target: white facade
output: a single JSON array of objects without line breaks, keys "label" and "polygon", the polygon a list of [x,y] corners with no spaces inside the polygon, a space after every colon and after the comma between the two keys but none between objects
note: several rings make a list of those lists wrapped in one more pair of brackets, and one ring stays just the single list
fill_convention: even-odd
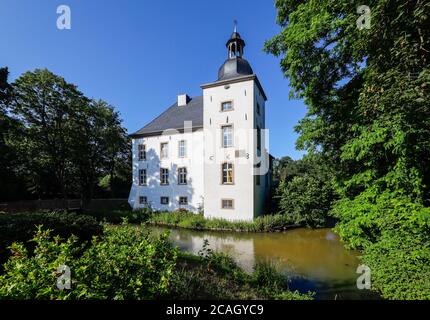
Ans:
[{"label": "white facade", "polygon": [[[172,211],[181,208],[196,212],[203,209],[204,184],[203,169],[203,130],[199,130],[183,133],[178,132],[172,133],[167,132],[162,135],[144,137],[136,139],[132,139],[133,151],[133,183],[129,198],[129,202],[132,207],[136,209],[138,208],[149,207],[155,210],[165,210]],[[180,183],[178,172],[179,168],[186,168],[186,184]],[[161,184],[161,169],[168,169],[168,184]],[[145,145],[146,153],[146,160],[139,159],[138,145]],[[146,184],[139,184],[139,170],[146,170]],[[185,154],[183,158],[179,156],[179,141],[185,141]],[[167,144],[168,148],[168,153],[167,157],[161,158],[161,144]],[[179,204],[180,197],[187,197],[187,204]],[[161,204],[161,197],[168,197],[168,204]],[[146,201],[142,202],[140,197],[146,197]]]},{"label": "white facade", "polygon": [[[257,127],[263,132],[265,128],[265,100],[256,83],[255,77],[241,77],[240,81],[232,83],[229,81],[220,83],[216,85],[203,85],[204,109],[204,123],[205,133],[204,146],[205,152],[204,175],[205,186],[204,191],[205,197],[204,208],[205,216],[212,218],[223,218],[229,220],[251,220],[259,215],[262,211],[267,192],[267,180],[266,175],[260,175],[259,184],[257,181],[258,169],[254,168],[264,157],[257,154]],[[231,147],[223,147],[222,130],[224,126],[231,126],[234,132],[233,143]],[[233,181],[225,184],[222,178],[223,163],[233,164]],[[231,199],[233,203],[232,208],[222,208],[222,200]],[[222,111],[222,102],[231,102],[233,107],[228,111]],[[261,137],[261,154],[265,156],[265,145],[263,137]],[[258,103],[259,113],[256,112]]]},{"label": "white facade", "polygon": [[[206,218],[221,218],[229,220],[251,220],[264,212],[264,204],[270,188],[271,180],[269,166],[269,158],[265,141],[265,105],[266,97],[260,83],[246,60],[242,58],[244,42],[236,31],[227,43],[229,58],[220,69],[218,80],[202,86],[204,98],[192,100],[185,95],[178,96],[178,102],[160,117],[139,131],[132,135],[133,151],[133,182],[129,199],[130,205],[134,208],[150,207],[155,210],[171,211],[182,208],[195,212],[203,211]],[[182,126],[183,130],[167,131],[172,128],[179,129],[178,124],[174,122],[174,118],[185,117],[187,111],[191,112],[187,120],[197,119],[198,125],[187,123]],[[191,107],[190,102],[200,101],[201,105]],[[142,156],[142,149],[146,151],[146,157]],[[186,170],[186,185],[184,179],[184,170]],[[186,150],[184,155],[184,143],[179,141],[185,141]]]}]

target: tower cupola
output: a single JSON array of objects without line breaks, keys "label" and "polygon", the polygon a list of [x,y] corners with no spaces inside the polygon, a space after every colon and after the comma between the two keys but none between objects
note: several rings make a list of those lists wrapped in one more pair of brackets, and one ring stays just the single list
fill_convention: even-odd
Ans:
[{"label": "tower cupola", "polygon": [[235,22],[234,30],[229,40],[227,41],[226,46],[228,50],[228,58],[220,68],[218,72],[218,81],[230,79],[241,76],[246,75],[250,75],[254,73],[248,61],[243,58],[245,42],[237,31],[237,22]]},{"label": "tower cupola", "polygon": [[226,46],[228,49],[228,59],[232,59],[236,57],[242,57],[243,55],[243,50],[245,46],[245,42],[237,31],[237,22],[235,21],[234,31],[233,32],[229,40],[227,41]]}]

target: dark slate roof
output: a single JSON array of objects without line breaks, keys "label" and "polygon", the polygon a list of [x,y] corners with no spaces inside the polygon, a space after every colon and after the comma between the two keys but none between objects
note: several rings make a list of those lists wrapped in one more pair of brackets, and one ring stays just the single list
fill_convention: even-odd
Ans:
[{"label": "dark slate roof", "polygon": [[187,105],[185,106],[178,107],[177,102],[175,103],[165,111],[141,129],[130,135],[132,137],[147,136],[161,134],[164,130],[173,129],[184,129],[184,121],[192,121],[192,128],[199,128],[203,127],[203,99],[202,95],[197,97],[191,98]]},{"label": "dark slate roof", "polygon": [[218,72],[218,81],[236,78],[245,75],[252,75],[253,71],[248,61],[240,57],[236,57],[231,59],[227,59],[224,63],[220,68]]}]

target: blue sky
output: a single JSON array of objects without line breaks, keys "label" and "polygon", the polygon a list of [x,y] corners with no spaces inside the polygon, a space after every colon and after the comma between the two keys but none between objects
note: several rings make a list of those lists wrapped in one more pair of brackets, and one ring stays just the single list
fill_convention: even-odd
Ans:
[{"label": "blue sky", "polygon": [[[192,0],[177,1],[115,0],[45,0],[41,1],[27,0],[0,0],[0,66],[9,66],[11,81],[24,72],[38,68],[46,68],[77,85],[84,94],[92,98],[100,98],[115,106],[121,114],[124,125],[130,133],[140,128],[163,111],[175,101],[177,94],[186,93],[192,96],[201,95],[200,85],[216,80],[218,69],[227,57],[225,43],[232,31],[234,18],[238,20],[238,31],[246,41],[245,56],[258,76],[268,96],[266,118],[266,125],[270,132],[270,152],[276,157],[289,155],[296,159],[301,157],[302,152],[295,150],[296,135],[293,128],[305,114],[306,108],[301,100],[289,100],[288,95],[290,88],[279,67],[279,59],[262,52],[264,42],[280,31],[276,23],[276,11],[272,0],[220,0],[214,1]],[[62,4],[71,7],[72,30],[57,30],[57,7]]]}]

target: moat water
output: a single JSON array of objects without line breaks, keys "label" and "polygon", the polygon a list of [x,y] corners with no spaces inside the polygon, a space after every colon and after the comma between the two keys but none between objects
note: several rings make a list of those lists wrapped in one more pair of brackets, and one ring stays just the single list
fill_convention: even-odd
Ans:
[{"label": "moat water", "polygon": [[238,265],[248,272],[252,272],[254,264],[259,261],[271,261],[283,273],[289,278],[289,288],[304,293],[309,291],[316,292],[315,299],[378,299],[377,295],[365,289],[359,290],[356,285],[357,279],[360,275],[355,272],[360,264],[359,258],[359,252],[346,249],[337,235],[330,229],[296,229],[281,233],[249,233],[229,232],[197,231],[185,229],[170,229],[159,227],[150,227],[155,233],[170,230],[171,241],[182,250],[196,254],[202,249],[205,239],[209,240],[209,247],[214,250],[229,254],[235,260]]}]

